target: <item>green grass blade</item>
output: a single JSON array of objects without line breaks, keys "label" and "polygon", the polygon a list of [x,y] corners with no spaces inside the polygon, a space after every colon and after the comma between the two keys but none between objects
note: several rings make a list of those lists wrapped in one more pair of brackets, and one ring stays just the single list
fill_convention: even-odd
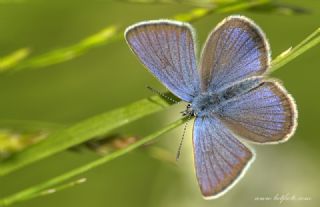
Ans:
[{"label": "green grass blade", "polygon": [[291,49],[292,48],[290,48],[282,53],[272,61],[271,68],[271,70],[269,71],[273,72],[296,58],[308,50],[314,47],[320,43],[320,28],[319,28],[316,30],[295,47]]},{"label": "green grass blade", "polygon": [[17,131],[4,129],[0,129],[0,162],[1,164],[1,160],[7,159],[13,154],[15,154],[21,151],[26,148],[31,146],[43,140],[48,136],[47,132],[40,130],[42,131]]},{"label": "green grass blade", "polygon": [[155,139],[161,135],[179,126],[185,122],[185,120],[181,119],[176,121],[157,131],[145,137],[123,149],[116,151],[96,160],[61,175],[47,181],[38,185],[31,187],[15,194],[7,197],[0,200],[0,206],[7,206],[17,202],[30,199],[36,197],[39,193],[51,188],[61,183],[66,181],[71,178],[79,175],[87,171],[97,167],[105,163],[113,160],[121,156],[126,154],[135,149]]},{"label": "green grass blade", "polygon": [[4,57],[0,58],[0,72],[4,72],[8,70],[9,70],[17,65],[23,60],[28,57],[30,53],[30,49],[28,48],[22,48]]},{"label": "green grass blade", "polygon": [[33,145],[39,142],[44,140],[52,132],[62,128],[65,126],[58,124],[38,121],[26,120],[0,120],[0,162],[5,159]]},{"label": "green grass blade", "polygon": [[161,110],[169,106],[169,103],[158,96],[152,96],[152,97],[135,102],[125,106],[88,119],[65,129],[59,130],[55,133],[49,135],[45,140],[22,151],[1,162],[0,165],[0,175],[5,175],[24,166],[64,150],[78,144],[95,137],[103,135],[116,128],[143,117]]},{"label": "green grass blade", "polygon": [[116,35],[117,30],[115,26],[110,26],[95,34],[86,38],[79,42],[73,45],[64,48],[60,48],[38,56],[27,59],[19,63],[14,69],[14,71],[26,69],[46,67],[47,66],[67,61],[79,56],[90,49],[101,45],[106,44],[112,41]]},{"label": "green grass blade", "polygon": [[77,185],[85,183],[88,180],[85,178],[81,178],[74,181],[69,182],[65,184],[60,185],[53,188],[50,188],[38,191],[30,191],[24,194],[22,193],[18,193],[13,196],[0,200],[0,206],[8,206],[17,202],[20,202],[36,198],[38,197],[50,195],[57,192],[70,188],[77,186]]},{"label": "green grass blade", "polygon": [[37,56],[28,58],[27,57],[30,53],[30,49],[26,48],[21,49],[7,56],[0,59],[0,73],[7,72],[14,72],[27,69],[34,69],[41,68],[71,60],[83,54],[93,48],[110,43],[116,40],[123,39],[119,36],[118,29],[114,26],[110,26],[103,29],[99,32],[84,39],[77,43],[67,47],[59,48]]}]

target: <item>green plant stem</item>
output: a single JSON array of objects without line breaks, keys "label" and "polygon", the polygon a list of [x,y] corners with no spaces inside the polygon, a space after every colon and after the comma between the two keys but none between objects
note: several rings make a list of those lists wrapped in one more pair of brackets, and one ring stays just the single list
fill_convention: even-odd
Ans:
[{"label": "green plant stem", "polygon": [[23,69],[40,68],[55,64],[56,64],[70,60],[82,54],[92,48],[112,42],[116,39],[114,39],[117,33],[117,26],[110,26],[105,28],[99,32],[93,35],[88,37],[73,45],[64,48],[60,48],[38,56],[30,58],[20,62],[15,68],[14,66],[14,71],[23,70]]},{"label": "green plant stem", "polygon": [[26,58],[30,53],[30,49],[28,48],[23,48],[16,51],[11,54],[10,54],[5,57],[1,57],[0,60],[0,72],[3,72],[15,66],[20,62]]},{"label": "green plant stem", "polygon": [[273,72],[283,66],[296,58],[308,50],[317,45],[320,43],[320,28],[319,28],[316,30],[311,34],[295,47],[287,52],[285,55],[281,55],[281,54],[276,58],[272,62],[270,71]]},{"label": "green plant stem", "polygon": [[32,163],[76,145],[95,137],[104,135],[114,129],[143,117],[161,110],[169,106],[170,104],[158,96],[154,96],[135,102],[128,105],[97,116],[93,117],[67,128],[62,129],[48,136],[45,140],[22,151],[1,162],[0,167],[0,175],[4,175],[16,170],[24,166]]},{"label": "green plant stem", "polygon": [[81,174],[87,171],[97,167],[103,164],[119,157],[126,154],[139,147],[155,139],[161,135],[179,126],[185,122],[184,118],[176,121],[157,131],[149,135],[134,143],[123,149],[114,152],[110,154],[91,162],[80,167],[63,174],[38,185],[32,187],[7,197],[0,200],[0,206],[7,206],[19,201],[25,200],[33,198],[35,194],[39,194],[39,192],[49,189],[60,183],[61,183],[71,178]]},{"label": "green plant stem", "polygon": [[87,179],[85,178],[81,178],[74,181],[58,186],[54,188],[50,188],[43,190],[38,191],[30,194],[21,195],[17,200],[9,200],[9,204],[8,202],[7,204],[5,200],[2,204],[2,200],[0,200],[0,207],[10,205],[17,202],[21,202],[27,200],[28,200],[39,197],[48,195],[64,190],[86,182]]}]

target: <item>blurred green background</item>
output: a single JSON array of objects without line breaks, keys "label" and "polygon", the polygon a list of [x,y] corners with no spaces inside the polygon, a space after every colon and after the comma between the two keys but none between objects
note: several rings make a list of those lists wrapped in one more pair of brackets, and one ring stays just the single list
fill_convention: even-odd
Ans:
[{"label": "blurred green background", "polygon": [[[79,207],[92,206],[182,207],[201,206],[317,206],[320,202],[320,181],[319,172],[320,168],[319,139],[320,108],[319,83],[320,48],[318,46],[300,56],[271,75],[281,79],[287,89],[294,97],[298,105],[299,115],[297,132],[289,142],[280,145],[254,146],[257,158],[242,180],[224,196],[216,200],[206,201],[202,199],[195,177],[191,141],[191,127],[189,127],[179,162],[175,164],[164,160],[155,159],[144,149],[137,150],[80,176],[88,179],[87,183],[50,195],[14,205],[22,207],[34,206],[75,206]],[[62,63],[35,70],[24,70],[11,74],[0,74],[0,120],[37,120],[67,125],[152,95],[144,86],[149,85],[160,90],[165,91],[162,85],[144,68],[130,51],[125,42],[121,40],[95,48],[76,58]],[[104,0],[82,1],[0,0],[0,58],[25,47],[31,48],[33,56],[62,47],[74,44],[108,26],[115,25],[123,28],[138,21],[171,17],[177,14],[187,12],[196,7],[189,4],[138,4]],[[287,3],[309,10],[307,14],[285,15],[277,13],[244,11],[238,12],[251,18],[262,27],[270,42],[274,57],[291,46],[294,46],[320,26],[320,0],[288,0],[278,2]],[[0,198],[43,181],[96,158],[96,154],[88,151],[78,152],[66,151],[0,178]],[[140,136],[145,135],[180,117],[178,106],[166,111],[143,119],[116,130],[115,132]],[[191,24],[197,29],[198,41],[201,46],[207,35],[216,24],[229,14],[218,14],[212,13]],[[154,145],[165,150],[174,158],[182,133],[182,126],[161,137]],[[286,201],[281,204],[279,201],[256,201],[255,197],[272,197],[276,195],[288,194],[300,197],[310,197],[311,201]]]}]

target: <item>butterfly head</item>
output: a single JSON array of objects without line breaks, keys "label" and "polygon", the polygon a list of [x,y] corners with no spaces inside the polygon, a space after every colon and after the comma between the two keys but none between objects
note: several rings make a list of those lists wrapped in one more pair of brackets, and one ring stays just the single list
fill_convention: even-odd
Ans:
[{"label": "butterfly head", "polygon": [[187,105],[185,110],[181,112],[183,116],[188,117],[196,116],[196,115],[193,109],[191,104],[190,103],[188,104]]},{"label": "butterfly head", "polygon": [[200,117],[208,114],[214,112],[217,107],[221,101],[219,95],[212,94],[206,93],[201,93],[193,99],[191,103],[186,106],[186,110],[181,113],[185,116],[191,116]]}]

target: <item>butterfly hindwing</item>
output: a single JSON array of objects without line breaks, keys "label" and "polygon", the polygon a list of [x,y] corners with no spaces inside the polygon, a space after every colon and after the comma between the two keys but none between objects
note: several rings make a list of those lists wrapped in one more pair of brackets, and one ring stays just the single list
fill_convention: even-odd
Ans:
[{"label": "butterfly hindwing", "polygon": [[140,23],[132,26],[126,30],[125,37],[129,45],[133,51],[147,68],[173,93],[184,101],[190,102],[195,95],[199,90],[199,76],[196,64],[194,40],[192,28],[189,24],[173,21],[159,20]]},{"label": "butterfly hindwing", "polygon": [[295,103],[291,97],[277,81],[270,80],[268,81],[264,81],[258,86],[250,91],[235,98],[224,105],[220,108],[221,117],[226,125],[231,128],[233,132],[248,140],[260,143],[271,143],[285,141],[295,132],[297,115]]},{"label": "butterfly hindwing", "polygon": [[215,198],[227,191],[241,176],[245,172],[245,168],[249,166],[249,163],[253,160],[254,156],[253,152],[238,140],[235,137],[231,132],[218,118],[213,116],[213,117],[196,118],[194,125],[193,138],[194,157],[196,173],[199,185],[202,193],[205,198]]},{"label": "butterfly hindwing", "polygon": [[214,92],[225,86],[252,76],[262,75],[267,69],[270,63],[270,51],[269,46],[264,34],[257,25],[247,18],[240,16],[230,16],[221,22],[210,34],[203,49],[200,61],[200,65],[201,87],[202,91],[209,91]]}]

